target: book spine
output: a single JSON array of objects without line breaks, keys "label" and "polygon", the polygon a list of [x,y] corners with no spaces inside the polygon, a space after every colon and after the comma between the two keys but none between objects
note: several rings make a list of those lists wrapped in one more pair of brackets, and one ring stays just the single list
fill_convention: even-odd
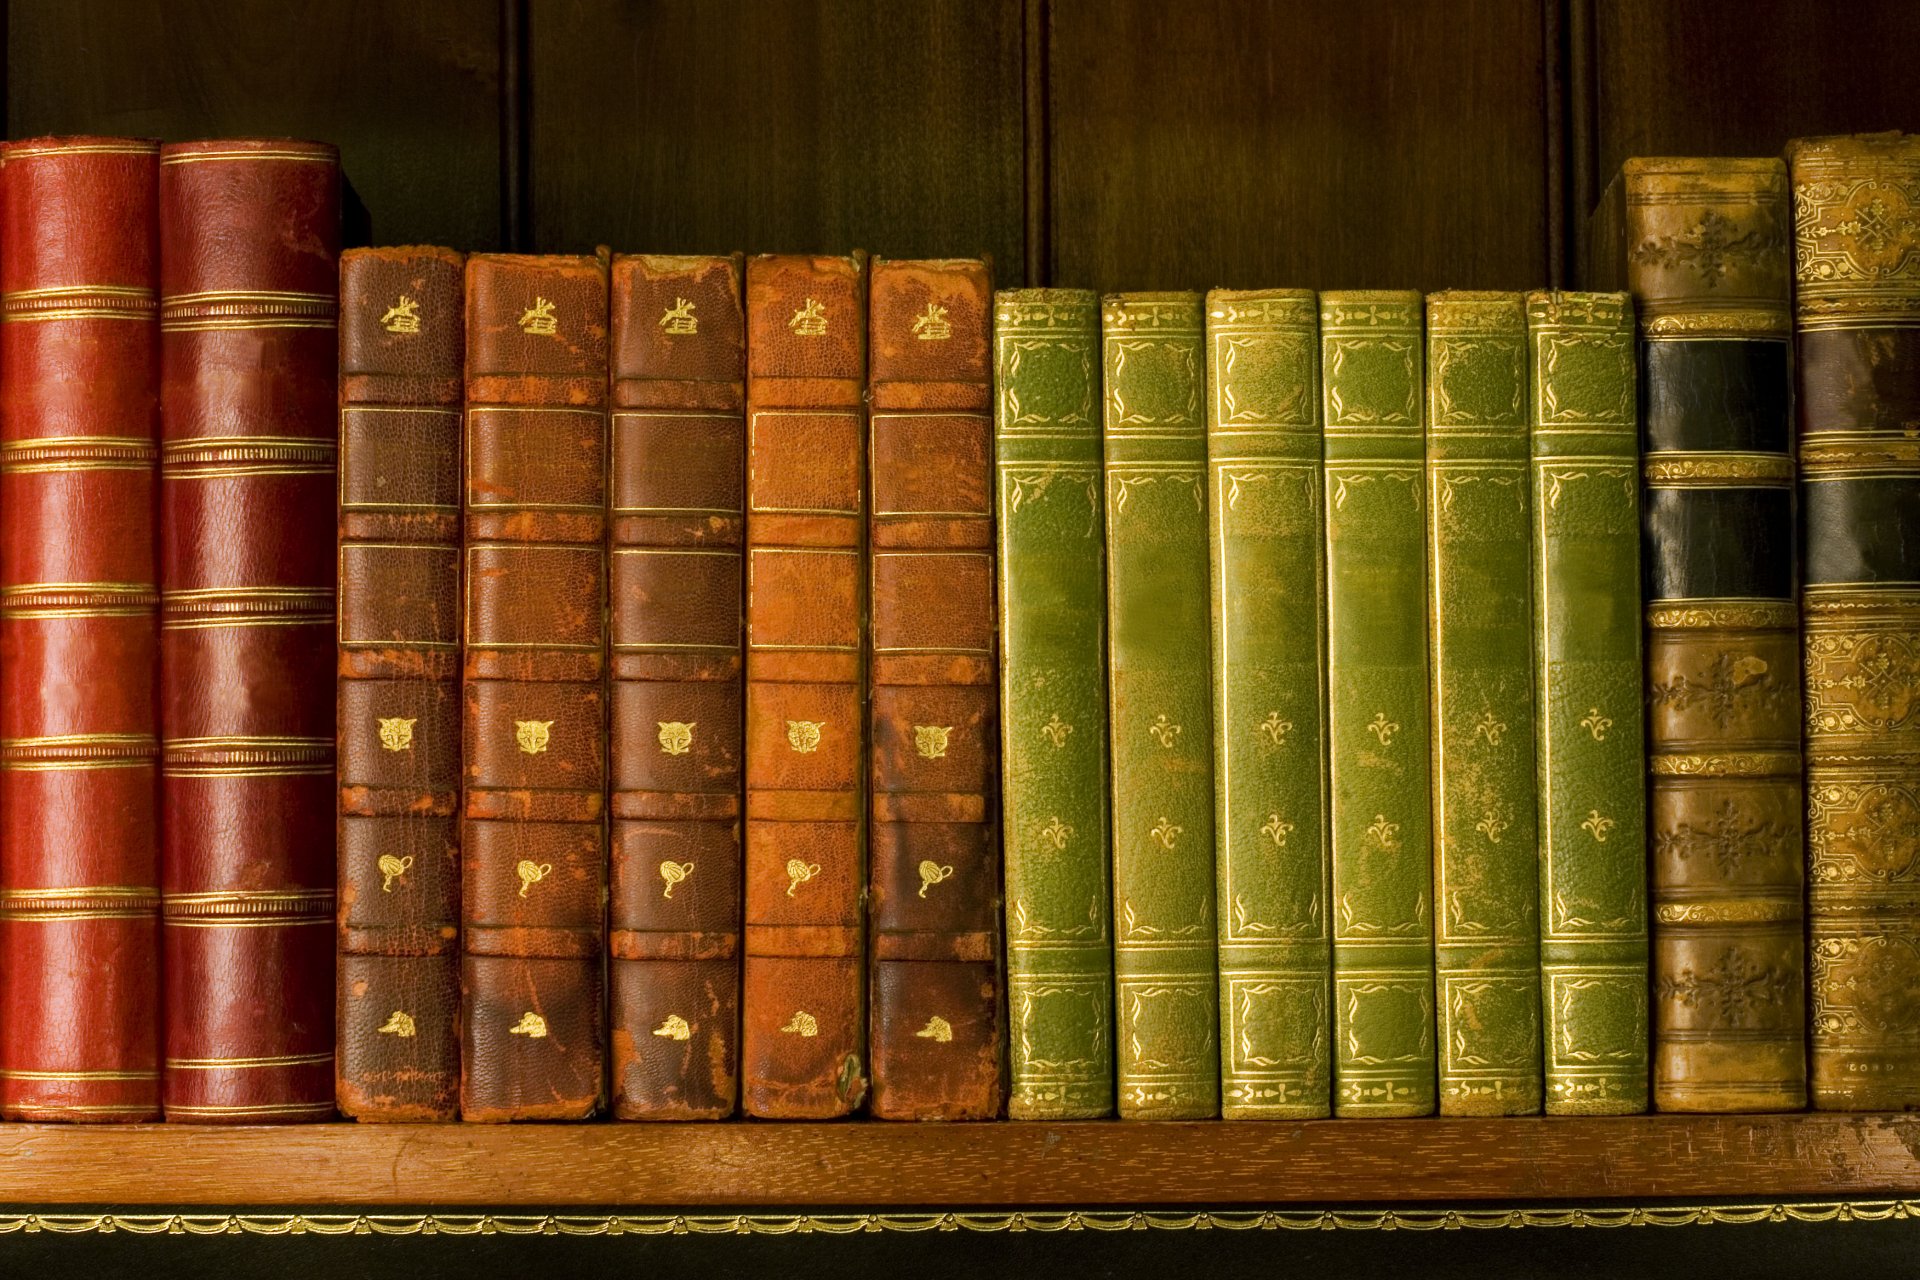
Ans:
[{"label": "book spine", "polygon": [[1114,1114],[1113,974],[1107,813],[1108,767],[1098,298],[1091,290],[1004,290],[996,294],[994,323],[998,565],[1001,627],[1001,809],[1005,873],[1011,1119],[1031,1120],[1099,1118]]},{"label": "book spine", "polygon": [[1537,292],[1527,296],[1531,388],[1535,662],[1545,1103],[1548,1114],[1632,1114],[1647,1109],[1648,959],[1646,892],[1645,756],[1642,707],[1639,483],[1633,310],[1625,294]]},{"label": "book spine", "polygon": [[0,505],[6,528],[0,551],[0,1117],[28,1121],[141,1121],[159,1117],[158,727],[154,709],[158,605],[153,518],[158,450],[157,142],[79,137],[16,141],[0,157]]},{"label": "book spine", "polygon": [[334,1111],[335,555],[325,531],[334,525],[337,306],[340,200],[338,156],[331,146],[270,139],[169,144],[161,150],[159,183],[162,449],[160,475],[163,983],[166,994],[164,1108],[168,1121],[251,1123],[325,1119]]},{"label": "book spine", "polygon": [[1212,692],[1209,658],[1210,600],[1206,502],[1204,299],[1193,293],[1112,294],[1103,300],[1104,423],[1114,915],[1119,1113],[1125,1119],[1209,1118],[1219,1113],[1218,991],[1215,930]]},{"label": "book spine", "polygon": [[1520,293],[1448,292],[1427,298],[1428,423],[1426,440],[1434,862],[1436,1026],[1440,1114],[1467,1116],[1535,1114],[1542,1106],[1538,907],[1538,823],[1534,745],[1529,431],[1525,302]]},{"label": "book spine", "polygon": [[1326,812],[1325,576],[1317,299],[1311,291],[1214,292],[1207,296],[1208,397],[1207,436],[1211,514],[1217,925],[1223,1115],[1230,1119],[1325,1117],[1330,1112],[1331,936],[1327,925],[1331,867]]},{"label": "book spine", "polygon": [[1661,1111],[1734,1112],[1797,1110],[1807,1105],[1798,610],[1795,579],[1789,294],[1789,202],[1785,166],[1778,160],[1634,160],[1624,166],[1625,267],[1639,327],[1648,707],[1653,1107]]},{"label": "book spine", "polygon": [[606,1090],[602,979],[606,883],[604,682],[609,273],[604,259],[474,254],[467,263],[464,726],[461,1115],[465,1120],[570,1120],[591,1117]]},{"label": "book spine", "polygon": [[1002,1101],[999,856],[987,798],[995,771],[995,641],[989,340],[992,290],[989,269],[983,261],[875,261],[870,268],[869,331],[870,368],[871,832],[869,859],[871,1112],[876,1118],[914,1120],[993,1119]]},{"label": "book spine", "polygon": [[336,993],[336,1099],[342,1113],[362,1120],[451,1121],[458,1116],[460,681],[460,436],[464,338],[463,255],[443,248],[349,249],[341,260],[338,720],[339,795],[338,846],[339,926]]},{"label": "book spine", "polygon": [[746,797],[746,864],[742,1031],[742,1105],[747,1114],[761,1118],[820,1119],[850,1114],[867,1095],[864,933],[865,844],[866,446],[866,266],[864,257],[764,256],[751,258],[747,266],[748,363]]},{"label": "book spine", "polygon": [[741,260],[737,257],[618,257],[612,267],[612,431],[610,583],[612,836],[609,980],[613,1115],[621,1119],[718,1119],[732,1114],[737,1096],[742,850],[744,351]]},{"label": "book spine", "polygon": [[1341,1116],[1417,1116],[1432,1113],[1436,1099],[1427,631],[1422,296],[1398,292],[1337,292],[1320,295],[1320,318],[1325,437],[1329,825],[1333,903],[1334,1113]]},{"label": "book spine", "polygon": [[1830,1110],[1899,1110],[1920,1107],[1920,820],[1920,440],[1920,219],[1920,137],[1884,134],[1802,140],[1789,148],[1795,235],[1795,320],[1798,396],[1811,1016],[1810,1084],[1813,1106]]}]

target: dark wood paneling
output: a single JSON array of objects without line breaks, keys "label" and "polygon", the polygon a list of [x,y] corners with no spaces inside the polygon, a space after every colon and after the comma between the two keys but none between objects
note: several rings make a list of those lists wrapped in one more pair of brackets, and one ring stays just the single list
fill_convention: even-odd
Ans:
[{"label": "dark wood paneling", "polygon": [[843,251],[857,247],[894,256],[953,256],[992,252],[1003,284],[1023,275],[1022,10],[1018,0],[722,0],[669,4],[536,0],[531,9],[533,243],[543,251],[583,251],[602,243],[627,252]]},{"label": "dark wood paneling", "polygon": [[1523,288],[1548,279],[1542,0],[1266,0],[1108,0],[1052,6],[1051,89],[1054,283],[1111,290],[1232,286]]},{"label": "dark wood paneling", "polygon": [[297,3],[286,0],[170,0],[152,4],[121,0],[8,0],[6,106],[9,137],[86,132],[129,134],[175,140],[238,135],[298,136],[340,144],[347,175],[371,217],[373,237],[383,243],[428,242],[473,249],[497,248],[500,239],[499,0],[435,0],[431,3],[355,0]]}]

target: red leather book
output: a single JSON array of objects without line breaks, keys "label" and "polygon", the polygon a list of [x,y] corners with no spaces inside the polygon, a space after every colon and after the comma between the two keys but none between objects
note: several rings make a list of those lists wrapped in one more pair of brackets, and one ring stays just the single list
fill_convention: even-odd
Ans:
[{"label": "red leather book", "polygon": [[337,153],[331,146],[278,139],[171,143],[161,151],[159,183],[161,283],[161,648],[163,977],[166,997],[164,1108],[168,1120],[246,1123],[323,1119],[333,1112],[334,826],[334,562],[335,398],[340,191]]},{"label": "red leather book", "polygon": [[131,139],[75,137],[14,142],[0,156],[0,640],[0,1114],[10,1120],[138,1121],[159,1116],[158,743],[153,699],[158,620],[152,515],[158,447],[158,375],[156,199],[158,143]]},{"label": "red leather book", "polygon": [[458,1116],[460,680],[460,437],[464,340],[463,255],[444,248],[349,249],[341,261],[340,468],[338,693],[339,809],[336,1099],[342,1113],[362,1120],[449,1121]]},{"label": "red leather book", "polygon": [[864,829],[865,468],[866,278],[864,257],[766,256],[751,258],[747,266],[748,365],[746,799],[746,862],[742,1034],[742,1106],[749,1115],[769,1118],[820,1119],[846,1115],[861,1106],[867,1092],[863,945]]},{"label": "red leather book", "polygon": [[464,724],[462,1118],[485,1121],[585,1119],[604,1096],[605,753],[606,447],[608,380],[608,274],[600,258],[474,255],[467,266]]},{"label": "red leather book", "polygon": [[622,257],[612,267],[611,671],[612,675],[611,1045],[613,1115],[623,1119],[712,1119],[732,1113],[737,1093],[741,886],[744,391],[744,325],[739,257]]},{"label": "red leather book", "polygon": [[871,838],[870,867],[872,1115],[890,1120],[991,1119],[1002,1100],[1002,1038],[998,932],[1000,868],[987,803],[995,756],[995,620],[991,464],[990,272],[984,261],[875,261],[871,268],[870,318],[871,506]]}]

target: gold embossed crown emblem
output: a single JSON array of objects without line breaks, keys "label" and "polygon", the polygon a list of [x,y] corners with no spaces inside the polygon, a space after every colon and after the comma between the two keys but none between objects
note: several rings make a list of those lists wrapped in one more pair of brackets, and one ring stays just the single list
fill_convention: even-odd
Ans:
[{"label": "gold embossed crown emblem", "polygon": [[557,321],[554,302],[543,297],[536,297],[535,304],[523,311],[517,323],[524,333],[533,336],[557,336]]},{"label": "gold embossed crown emblem", "polygon": [[517,1023],[509,1029],[509,1034],[526,1036],[532,1039],[546,1038],[548,1033],[547,1023],[543,1016],[531,1011],[523,1012]]},{"label": "gold embossed crown emblem", "polygon": [[385,331],[396,334],[417,334],[421,332],[421,324],[416,300],[403,294],[382,315],[380,323]]},{"label": "gold embossed crown emblem", "polygon": [[663,753],[670,755],[683,755],[689,750],[697,722],[658,722],[658,739]]},{"label": "gold embossed crown emblem", "polygon": [[925,341],[942,341],[950,339],[952,331],[947,308],[930,301],[924,313],[915,318],[911,327],[917,339]]},{"label": "gold embossed crown emblem", "polygon": [[828,321],[826,310],[823,304],[811,297],[806,297],[802,308],[797,310],[789,322],[789,328],[796,336],[823,336],[827,333]]},{"label": "gold embossed crown emblem", "polygon": [[786,734],[789,745],[796,752],[804,754],[814,752],[820,744],[825,723],[800,720],[788,720]]},{"label": "gold embossed crown emblem", "polygon": [[658,323],[665,333],[672,335],[692,335],[698,333],[698,320],[693,314],[696,304],[682,297],[676,297],[673,305],[665,311]]},{"label": "gold embossed crown emblem", "polygon": [[530,755],[536,755],[545,752],[550,740],[552,720],[515,720],[515,739],[521,752]]},{"label": "gold embossed crown emblem", "polygon": [[394,1035],[401,1038],[414,1038],[417,1033],[416,1023],[412,1016],[401,1010],[394,1010],[378,1030],[378,1034]]},{"label": "gold embossed crown emblem", "polygon": [[946,754],[952,726],[922,725],[913,725],[916,752],[922,757],[929,759],[943,758]]},{"label": "gold embossed crown emblem", "polygon": [[414,726],[417,722],[417,718],[385,717],[378,719],[378,733],[383,748],[390,752],[400,752],[409,750],[412,744]]}]

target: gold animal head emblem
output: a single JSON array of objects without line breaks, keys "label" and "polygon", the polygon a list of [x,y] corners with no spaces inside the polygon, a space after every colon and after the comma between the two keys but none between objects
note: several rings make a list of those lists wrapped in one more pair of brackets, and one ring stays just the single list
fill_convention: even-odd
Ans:
[{"label": "gold animal head emblem", "polygon": [[671,898],[674,887],[686,879],[693,872],[695,863],[691,860],[681,863],[670,860],[663,860],[658,865],[658,871],[664,882],[663,898]]},{"label": "gold animal head emblem", "polygon": [[951,877],[954,873],[954,868],[950,865],[941,865],[929,860],[923,860],[917,865],[921,883],[917,896],[923,899],[927,897],[927,893],[929,888]]},{"label": "gold animal head emblem", "polygon": [[399,296],[394,304],[385,311],[380,322],[386,332],[397,334],[417,334],[421,332],[421,324],[416,300],[404,294]]},{"label": "gold animal head emblem", "polygon": [[945,757],[952,726],[913,725],[916,752],[923,758],[932,759]]},{"label": "gold animal head emblem", "polygon": [[943,1043],[951,1042],[953,1038],[953,1029],[948,1021],[936,1015],[929,1018],[925,1027],[913,1034],[918,1038],[924,1038]]},{"label": "gold animal head emblem", "polygon": [[786,735],[789,745],[795,752],[804,754],[814,752],[820,744],[825,723],[800,720],[788,720]]},{"label": "gold animal head emblem", "polygon": [[780,1028],[782,1033],[796,1034],[804,1038],[812,1038],[818,1035],[818,1022],[814,1015],[804,1010],[797,1010],[792,1016],[787,1024]]},{"label": "gold animal head emblem", "polygon": [[793,897],[798,886],[810,880],[819,874],[821,870],[820,864],[814,863],[810,864],[800,859],[792,859],[787,863],[786,870],[790,881],[786,896]]},{"label": "gold animal head emblem", "polygon": [[661,1024],[652,1031],[653,1036],[680,1041],[690,1040],[691,1028],[687,1021],[677,1014],[669,1014]]},{"label": "gold animal head emblem", "polygon": [[378,859],[377,866],[383,877],[382,892],[390,892],[393,881],[403,876],[413,865],[414,860],[412,856],[400,857],[387,853]]},{"label": "gold animal head emblem", "polygon": [[518,1022],[508,1030],[511,1035],[524,1035],[532,1039],[546,1038],[548,1034],[547,1024],[544,1017],[528,1010],[522,1014]]},{"label": "gold animal head emblem", "polygon": [[390,1034],[402,1038],[413,1038],[417,1034],[415,1020],[404,1011],[393,1010],[385,1022],[378,1030],[378,1034]]},{"label": "gold animal head emblem", "polygon": [[690,748],[697,722],[658,722],[658,740],[663,753],[674,756],[685,754]]},{"label": "gold animal head emblem", "polygon": [[826,310],[823,304],[810,297],[806,297],[802,308],[797,310],[789,322],[789,329],[798,336],[824,336],[827,332],[828,323]]},{"label": "gold animal head emblem", "polygon": [[515,866],[520,882],[519,896],[525,899],[531,886],[543,880],[552,871],[552,864],[537,863],[531,860],[522,860]]},{"label": "gold animal head emblem", "polygon": [[418,718],[378,718],[378,733],[382,745],[388,752],[402,752],[411,749],[413,735],[413,728]]},{"label": "gold animal head emblem", "polygon": [[665,311],[658,324],[669,335],[692,335],[698,333],[698,320],[694,313],[696,304],[682,297],[676,297],[673,306]]},{"label": "gold animal head emblem", "polygon": [[536,336],[557,336],[557,320],[553,302],[543,297],[536,297],[535,304],[524,311],[517,322],[525,334]]},{"label": "gold animal head emblem", "polygon": [[515,720],[515,740],[522,752],[529,755],[536,755],[546,751],[550,740],[551,720]]}]

